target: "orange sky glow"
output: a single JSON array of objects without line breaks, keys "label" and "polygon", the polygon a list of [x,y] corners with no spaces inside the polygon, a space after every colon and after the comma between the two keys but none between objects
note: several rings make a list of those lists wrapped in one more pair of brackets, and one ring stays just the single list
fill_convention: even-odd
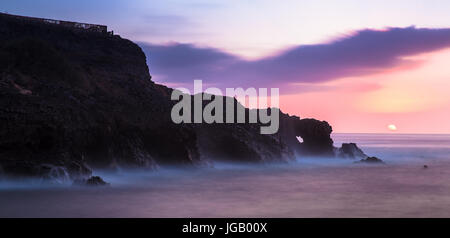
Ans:
[{"label": "orange sky glow", "polygon": [[288,113],[300,115],[302,118],[311,117],[329,121],[335,132],[343,132],[354,133],[358,132],[379,133],[389,132],[388,125],[393,124],[397,126],[397,133],[450,133],[450,68],[448,64],[450,60],[450,48],[436,52],[407,57],[416,63],[411,67],[403,67],[392,69],[388,69],[378,74],[368,76],[338,79],[322,84],[324,90],[291,95],[283,95],[280,99],[281,108]]}]

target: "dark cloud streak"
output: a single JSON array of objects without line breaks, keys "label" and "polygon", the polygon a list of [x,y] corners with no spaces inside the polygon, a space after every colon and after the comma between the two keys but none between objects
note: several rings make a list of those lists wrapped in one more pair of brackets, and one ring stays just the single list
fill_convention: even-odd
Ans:
[{"label": "dark cloud streak", "polygon": [[235,56],[213,48],[200,48],[190,44],[153,45],[144,43],[140,43],[149,59],[150,70],[152,74],[165,76],[163,82],[178,83],[192,83],[193,79],[200,78],[206,82],[222,88],[229,87],[278,87],[286,92],[299,89],[291,85],[295,83],[318,83],[333,80],[338,78],[373,74],[393,67],[418,63],[410,60],[403,59],[403,57],[439,50],[450,46],[450,29],[433,29],[410,27],[406,28],[390,28],[381,31],[366,29],[325,44],[309,45],[298,46],[287,50],[280,54],[253,61],[247,61]]}]

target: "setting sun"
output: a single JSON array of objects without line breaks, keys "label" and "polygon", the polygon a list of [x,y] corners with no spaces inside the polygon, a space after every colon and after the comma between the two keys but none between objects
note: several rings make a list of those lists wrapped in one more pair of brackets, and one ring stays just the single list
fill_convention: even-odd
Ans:
[{"label": "setting sun", "polygon": [[396,125],[390,124],[392,125],[388,125],[388,129],[391,131],[397,131],[397,129]]}]

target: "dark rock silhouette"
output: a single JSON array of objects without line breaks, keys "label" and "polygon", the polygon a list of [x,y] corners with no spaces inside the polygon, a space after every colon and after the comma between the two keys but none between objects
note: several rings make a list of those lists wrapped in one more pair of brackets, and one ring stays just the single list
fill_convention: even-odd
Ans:
[{"label": "dark rock silhouette", "polygon": [[[92,168],[109,168],[115,166],[152,168],[158,165],[180,164],[189,165],[206,163],[212,159],[219,159],[246,162],[282,161],[292,159],[296,156],[335,156],[333,142],[330,136],[332,129],[327,122],[310,119],[305,119],[280,113],[280,131],[273,135],[260,135],[261,124],[173,124],[170,115],[175,102],[170,100],[172,89],[152,82],[143,52],[136,44],[119,36],[86,31],[76,31],[61,26],[24,21],[0,15],[0,174],[40,177],[67,176],[73,180],[90,178]],[[299,143],[297,136],[303,137],[303,143]]]},{"label": "dark rock silhouette", "polygon": [[376,157],[367,157],[366,159],[362,159],[359,161],[357,162],[360,163],[379,163],[384,164],[384,161]]},{"label": "dark rock silhouette", "polygon": [[340,158],[358,159],[359,161],[354,162],[356,163],[383,163],[385,162],[376,157],[371,157],[367,155],[354,143],[343,143],[341,147],[342,148],[336,148],[336,155]]},{"label": "dark rock silhouette", "polygon": [[170,119],[171,103],[167,88],[153,83],[149,74],[144,53],[136,44],[116,36],[91,32],[76,32],[64,27],[23,21],[0,15],[0,165],[5,173],[40,176],[42,163],[66,168],[71,178],[90,175],[90,167],[107,167],[113,164],[132,167],[152,167],[157,163],[167,164],[176,163],[192,164],[200,158],[197,150],[195,131],[188,125],[174,125]]},{"label": "dark rock silhouette", "polygon": [[295,121],[295,127],[294,127],[296,135],[303,139],[303,143],[300,143],[299,149],[298,151],[303,154],[303,153],[315,155],[322,155],[329,156],[333,155],[333,141],[330,136],[332,131],[332,127],[328,123],[324,121],[320,121],[313,119],[303,119]]},{"label": "dark rock silhouette", "polygon": [[[260,123],[208,124],[204,123],[200,124],[193,124],[197,135],[198,147],[201,157],[238,162],[257,162],[280,161],[287,161],[293,159],[297,156],[334,156],[333,142],[330,136],[332,129],[330,125],[326,122],[313,119],[303,119],[280,112],[280,122],[279,131],[272,135],[261,135],[260,128],[268,125]],[[237,110],[244,107],[233,98],[235,122],[237,119]],[[246,122],[250,121],[249,120],[250,111],[259,116],[259,110],[255,109],[251,110],[245,108]],[[225,102],[227,99],[223,98],[224,108],[223,114],[226,118]],[[299,143],[297,137],[303,137],[303,143]],[[270,108],[266,111],[270,115],[274,109]],[[209,102],[204,102],[204,107]],[[213,98],[223,96],[213,96]]]},{"label": "dark rock silhouette", "polygon": [[110,184],[104,181],[101,177],[97,176],[93,176],[87,179],[76,179],[73,184],[73,185],[78,186],[109,186]]},{"label": "dark rock silhouette", "polygon": [[338,149],[338,156],[344,158],[359,159],[363,159],[369,157],[354,143],[343,143],[341,147],[341,148]]}]

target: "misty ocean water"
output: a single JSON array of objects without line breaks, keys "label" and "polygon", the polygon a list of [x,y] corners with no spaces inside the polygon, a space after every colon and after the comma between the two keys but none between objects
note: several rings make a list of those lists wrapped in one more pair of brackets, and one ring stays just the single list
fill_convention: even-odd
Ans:
[{"label": "misty ocean water", "polygon": [[21,182],[7,181],[0,182],[0,217],[450,217],[450,135],[361,134],[334,134],[335,147],[344,142],[355,142],[369,155],[379,157],[385,161],[386,165],[355,164],[353,160],[329,158],[300,158],[296,161],[284,164],[245,165],[225,164],[216,164],[209,168],[181,168],[163,169],[156,171],[124,171],[113,173],[95,171],[94,175],[99,175],[112,184],[110,188],[83,188],[66,185],[53,185],[43,184],[38,181]]}]

